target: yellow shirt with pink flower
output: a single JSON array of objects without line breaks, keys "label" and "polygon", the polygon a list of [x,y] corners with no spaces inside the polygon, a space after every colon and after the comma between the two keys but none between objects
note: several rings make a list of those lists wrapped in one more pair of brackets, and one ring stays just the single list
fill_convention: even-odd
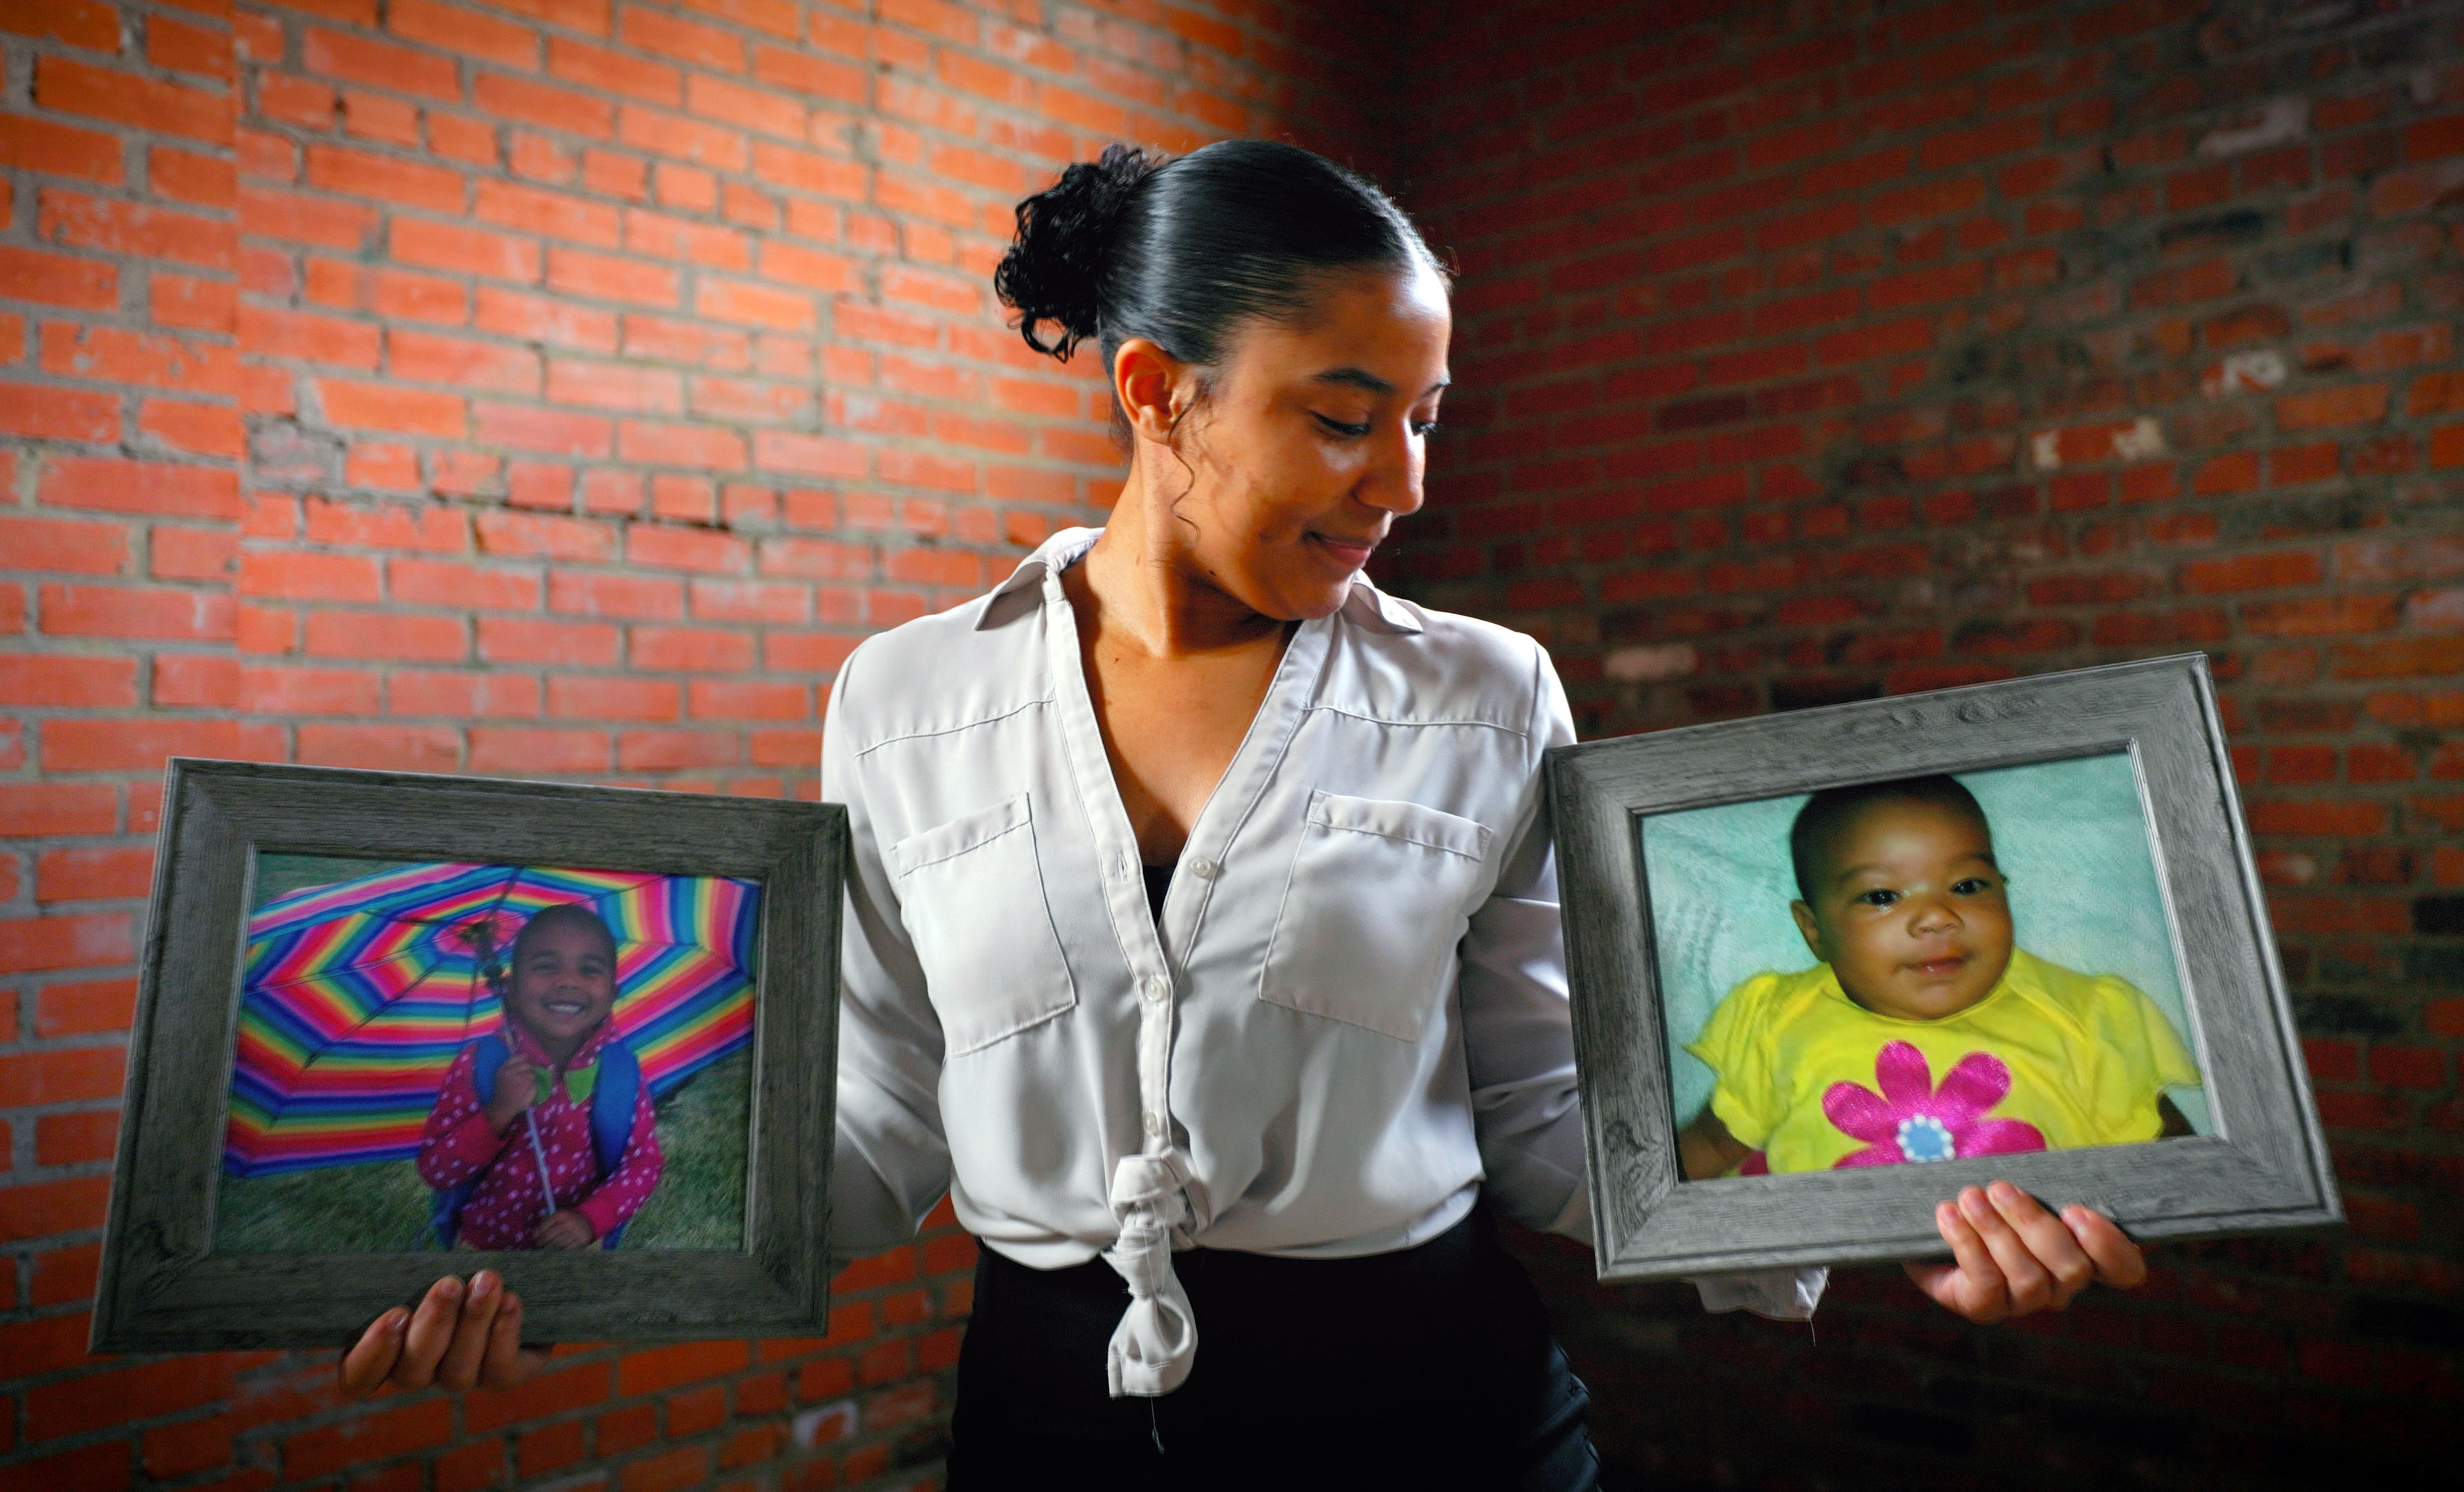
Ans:
[{"label": "yellow shirt with pink flower", "polygon": [[1868,1012],[1848,998],[1827,963],[1792,973],[1761,972],[1727,994],[1689,1050],[1716,1075],[1709,1106],[1738,1141],[1760,1152],[1742,1169],[1783,1172],[2153,1141],[2163,1127],[2158,1102],[2166,1088],[2199,1086],[2198,1068],[2167,1018],[2139,988],[2115,975],[2085,975],[2014,948],[2007,970],[1984,998],[1965,1011],[1933,1020],[1902,1019]]}]

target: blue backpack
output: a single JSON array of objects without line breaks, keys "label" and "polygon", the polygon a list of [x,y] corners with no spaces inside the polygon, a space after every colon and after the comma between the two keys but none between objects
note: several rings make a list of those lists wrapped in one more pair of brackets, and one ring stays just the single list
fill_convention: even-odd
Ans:
[{"label": "blue backpack", "polygon": [[[641,1078],[637,1058],[623,1041],[612,1039],[601,1048],[597,1058],[598,1074],[590,1100],[590,1128],[593,1149],[602,1179],[612,1173],[628,1146]],[[483,1174],[485,1169],[458,1185],[434,1192],[429,1225],[442,1249],[451,1250],[458,1236],[458,1214]],[[492,1033],[473,1041],[465,1049],[473,1052],[473,1081],[482,1107],[492,1102],[498,1070],[511,1053],[500,1034]],[[630,1220],[610,1230],[601,1241],[602,1248],[614,1249]]]}]

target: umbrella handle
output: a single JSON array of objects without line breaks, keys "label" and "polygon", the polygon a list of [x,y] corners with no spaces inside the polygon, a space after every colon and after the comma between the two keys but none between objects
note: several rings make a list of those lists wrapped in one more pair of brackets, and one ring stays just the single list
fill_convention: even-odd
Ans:
[{"label": "umbrella handle", "polygon": [[524,1118],[531,1147],[542,1185],[543,1196],[542,1221],[557,1212],[552,1179],[536,1123],[535,1109],[524,1109]]}]

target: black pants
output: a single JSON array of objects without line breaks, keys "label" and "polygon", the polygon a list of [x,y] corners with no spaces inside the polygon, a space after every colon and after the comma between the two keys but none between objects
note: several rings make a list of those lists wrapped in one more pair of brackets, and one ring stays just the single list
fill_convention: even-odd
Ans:
[{"label": "black pants", "polygon": [[1417,1249],[1344,1259],[1296,1259],[1204,1249],[1176,1254],[1174,1265],[1192,1302],[1199,1338],[1197,1364],[1181,1389],[1158,1398],[1110,1398],[1104,1366],[1108,1341],[1129,1300],[1125,1284],[1102,1259],[1061,1271],[1037,1271],[982,1249],[977,1269],[974,1312],[959,1354],[949,1492],[1047,1487],[1276,1488],[1418,1486],[1527,1492],[1592,1492],[1598,1473],[1585,1427],[1589,1395],[1550,1336],[1544,1309],[1523,1268],[1498,1246],[1485,1208],[1460,1225]]}]

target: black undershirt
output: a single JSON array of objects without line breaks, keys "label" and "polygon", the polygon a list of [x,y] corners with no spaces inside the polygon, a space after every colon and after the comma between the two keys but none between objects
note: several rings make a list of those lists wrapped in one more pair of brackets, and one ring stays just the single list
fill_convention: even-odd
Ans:
[{"label": "black undershirt", "polygon": [[1174,875],[1175,864],[1148,864],[1143,866],[1146,888],[1152,916],[1159,925],[1161,908]]}]

